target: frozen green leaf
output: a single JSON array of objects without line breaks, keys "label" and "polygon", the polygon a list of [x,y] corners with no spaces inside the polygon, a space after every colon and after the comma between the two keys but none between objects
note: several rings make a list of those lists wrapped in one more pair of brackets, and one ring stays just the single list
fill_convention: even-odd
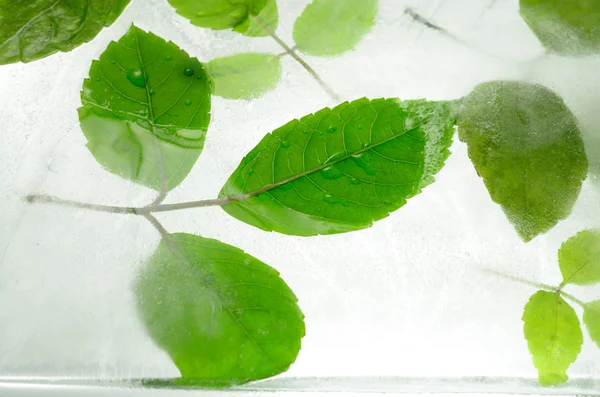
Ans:
[{"label": "frozen green leaf", "polygon": [[117,19],[129,2],[129,0],[1,0],[0,4],[0,64],[6,64],[18,62],[29,62],[46,57],[59,51],[67,52],[93,39],[104,27],[108,27]]},{"label": "frozen green leaf", "polygon": [[595,342],[598,347],[600,347],[600,300],[586,303],[584,307],[583,321],[586,326],[589,335],[591,339]]},{"label": "frozen green leaf", "polygon": [[135,285],[135,292],[138,312],[149,334],[158,346],[168,353],[182,374],[179,384],[218,387],[229,386],[269,377],[286,371],[297,357],[305,331],[303,315],[297,304],[297,298],[275,270],[239,249],[214,240],[188,234],[178,233],[166,236],[138,275]]},{"label": "frozen green leaf", "polygon": [[544,46],[550,51],[564,55],[582,55],[600,52],[600,3],[596,0],[520,0],[520,14]]},{"label": "frozen green leaf", "polygon": [[533,362],[538,371],[540,385],[549,386],[565,383],[568,379],[566,372],[570,366],[576,359],[580,352],[583,338],[579,320],[573,308],[556,293],[545,291],[538,291],[530,299],[525,307],[522,319],[524,323],[524,334],[527,341],[529,350],[533,357]]},{"label": "frozen green leaf", "polygon": [[321,56],[334,56],[353,49],[370,30],[374,24],[378,6],[378,0],[313,0],[306,8],[294,24],[293,37],[297,47],[302,52],[310,55]]},{"label": "frozen green leaf", "polygon": [[468,145],[469,156],[478,174],[483,180],[492,199],[500,205],[522,239],[528,241],[552,228],[560,220],[568,216],[579,194],[582,183],[587,173],[587,160],[581,135],[576,119],[561,99],[555,93],[540,85],[518,82],[499,81],[486,83],[477,86],[472,93],[463,99],[459,112],[458,125],[460,139]]},{"label": "frozen green leaf", "polygon": [[98,162],[110,172],[157,190],[174,188],[186,177],[202,151],[210,118],[211,86],[202,64],[172,43],[132,26],[130,30],[117,42],[112,42],[98,60],[93,62],[89,73],[90,77],[84,81],[82,93],[82,107],[78,110],[81,127],[88,141],[88,148]]},{"label": "frozen green leaf", "polygon": [[559,265],[564,280],[564,284],[591,285],[600,282],[600,231],[596,230],[585,230],[578,233],[563,243],[558,253]]},{"label": "frozen green leaf", "polygon": [[169,0],[169,3],[176,9],[177,13],[190,20],[192,24],[199,26],[216,30],[232,29],[237,32],[247,36],[257,37],[270,35],[268,30],[275,31],[278,23],[278,13],[276,0]]},{"label": "frozen green leaf", "polygon": [[281,76],[281,65],[280,58],[276,55],[253,53],[244,53],[211,60],[206,66],[207,70],[213,82],[214,95],[229,99],[252,99],[260,96],[276,88]]},{"label": "frozen green leaf", "polygon": [[[396,99],[381,99],[369,100],[363,98],[350,103],[346,102],[332,109],[327,108],[289,123],[269,134],[246,156],[222,189],[219,197],[234,197],[234,201],[222,206],[224,210],[237,219],[264,230],[303,236],[340,233],[371,227],[372,222],[383,218],[405,204],[406,200],[420,192],[421,187],[432,181],[432,174],[441,168],[455,119],[452,106],[448,103],[431,103],[424,101],[400,101]],[[439,149],[429,145],[443,145]]]}]

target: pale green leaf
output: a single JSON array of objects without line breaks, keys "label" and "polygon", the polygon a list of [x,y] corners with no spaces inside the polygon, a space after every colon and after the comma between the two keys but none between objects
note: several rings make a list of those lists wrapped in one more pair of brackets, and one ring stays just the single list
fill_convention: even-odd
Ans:
[{"label": "pale green leaf", "polygon": [[600,349],[600,300],[596,300],[585,304],[584,308],[583,321],[586,326],[588,333],[590,337],[596,344]]},{"label": "pale green leaf", "polygon": [[79,110],[80,125],[89,142],[87,146],[98,162],[111,172],[133,181],[158,190],[165,188],[169,190],[178,185],[187,175],[195,163],[203,148],[206,132],[210,118],[211,86],[201,63],[196,58],[191,58],[174,44],[133,26],[118,42],[112,42],[98,60],[93,62],[90,71],[90,77],[84,81],[82,93],[82,106]]},{"label": "pale green leaf", "polygon": [[354,48],[371,29],[375,22],[378,6],[378,0],[313,0],[306,8],[294,24],[293,37],[297,47],[302,52],[310,55],[321,56],[332,56],[341,54]]},{"label": "pale green leaf", "polygon": [[211,60],[206,66],[207,70],[213,82],[213,94],[228,99],[251,99],[256,98],[276,88],[281,76],[281,65],[280,58],[276,55],[253,53],[244,53]]},{"label": "pale green leaf", "polygon": [[600,52],[600,3],[596,0],[520,0],[520,14],[544,46],[550,51],[565,55],[582,55]]},{"label": "pale green leaf", "polygon": [[585,230],[578,233],[563,243],[558,253],[559,265],[564,280],[564,284],[591,285],[600,282],[600,231],[596,230]]},{"label": "pale green leaf", "polygon": [[530,299],[525,307],[522,319],[524,323],[524,334],[527,341],[529,350],[533,357],[533,362],[538,371],[540,384],[544,386],[551,386],[566,382],[568,378],[566,371],[579,355],[583,341],[583,337],[578,317],[573,308],[556,293],[545,291],[538,291]]},{"label": "pale green leaf", "polygon": [[92,40],[103,28],[111,25],[118,17],[130,1],[128,0],[0,0],[0,64],[6,64],[18,62],[30,62],[50,55],[60,51],[67,52],[79,46]]},{"label": "pale green leaf", "polygon": [[278,13],[276,0],[169,0],[169,3],[176,9],[177,13],[190,20],[191,23],[198,26],[217,30],[232,29],[237,32],[249,36],[257,37],[269,35],[269,30],[275,31],[278,23]]},{"label": "pale green leaf", "polygon": [[149,334],[158,346],[168,353],[182,374],[179,384],[217,387],[228,386],[273,376],[287,370],[296,359],[305,331],[303,315],[297,304],[297,298],[275,270],[239,249],[214,240],[188,234],[177,233],[166,236],[137,277],[135,288],[138,312]]},{"label": "pale green leaf", "polygon": [[234,201],[221,207],[237,219],[264,230],[303,236],[340,233],[366,228],[404,205],[407,199],[420,192],[421,187],[432,181],[432,174],[439,170],[447,153],[455,120],[451,103],[430,103],[425,101],[401,102],[396,99],[360,99],[350,103],[346,102],[332,109],[327,108],[289,123],[269,134],[246,156],[222,189],[219,197],[236,197]]},{"label": "pale green leaf", "polygon": [[570,214],[587,173],[587,160],[581,135],[576,119],[561,99],[555,93],[540,85],[518,82],[499,81],[486,83],[477,86],[472,93],[463,99],[458,118],[459,136],[462,141],[467,143],[469,155],[477,172],[483,179],[492,199],[500,205],[522,239],[528,241],[550,229]]}]

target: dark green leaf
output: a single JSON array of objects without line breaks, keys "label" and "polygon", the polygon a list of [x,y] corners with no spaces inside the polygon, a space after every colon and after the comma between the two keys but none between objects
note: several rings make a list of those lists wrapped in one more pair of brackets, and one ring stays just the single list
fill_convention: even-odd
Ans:
[{"label": "dark green leaf", "polygon": [[278,23],[278,13],[276,0],[169,0],[170,4],[176,9],[179,14],[188,19],[195,25],[216,30],[232,29],[237,32],[249,36],[257,37],[269,35],[268,30],[275,31]]},{"label": "dark green leaf", "polygon": [[523,240],[528,241],[538,235],[547,231],[569,215],[580,191],[581,185],[587,174],[587,159],[577,121],[560,97],[543,86],[525,83],[500,81],[481,84],[463,100],[458,121],[460,139],[468,144],[469,155],[477,172],[483,179],[492,199],[499,204]]},{"label": "dark green leaf", "polygon": [[564,280],[564,284],[591,285],[600,282],[600,232],[597,230],[585,230],[578,233],[563,243],[558,253],[559,265]]},{"label": "dark green leaf", "polygon": [[276,375],[287,370],[296,359],[305,331],[303,317],[294,294],[280,277],[277,271],[239,249],[214,240],[188,234],[177,233],[165,237],[138,276],[135,286],[138,310],[148,332],[155,342],[170,355],[183,377],[178,384],[219,387],[239,384]]},{"label": "dark green leaf", "polygon": [[520,0],[520,11],[523,18],[544,46],[549,50],[556,53],[566,55],[580,55],[600,52],[600,5],[597,0]]},{"label": "dark green leaf", "polygon": [[432,181],[432,174],[441,169],[451,138],[455,118],[452,104],[444,102],[409,101],[401,102],[395,99],[360,99],[350,103],[346,102],[332,109],[326,108],[318,112],[290,122],[266,136],[244,159],[222,189],[219,197],[236,197],[240,199],[221,207],[237,219],[264,230],[303,236],[348,232],[370,227],[373,221],[381,219],[405,204],[406,200],[420,192],[421,187]]},{"label": "dark green leaf", "polygon": [[293,37],[298,49],[307,54],[319,56],[331,56],[338,55],[354,48],[370,30],[374,24],[378,6],[378,0],[314,0],[306,8],[294,24]]},{"label": "dark green leaf", "polygon": [[281,76],[281,65],[280,58],[276,55],[253,53],[243,53],[211,60],[206,66],[214,85],[214,95],[229,99],[250,99],[258,97],[276,88]]},{"label": "dark green leaf", "polygon": [[586,303],[584,307],[583,321],[587,329],[591,339],[595,342],[598,347],[600,347],[600,300],[599,300],[588,303]]},{"label": "dark green leaf", "polygon": [[103,28],[111,25],[118,17],[130,0],[27,0],[1,0],[0,5],[0,64],[5,64],[19,62],[30,62],[50,55],[59,51],[67,52],[93,39]]},{"label": "dark green leaf", "polygon": [[81,127],[89,142],[87,146],[98,162],[111,172],[136,182],[158,190],[163,188],[163,179],[167,190],[174,188],[186,177],[202,151],[210,116],[211,87],[202,65],[172,43],[133,27],[117,42],[112,42],[98,60],[93,62],[90,71],[90,77],[84,81],[82,95],[82,106],[79,110]]},{"label": "dark green leaf", "polygon": [[579,320],[573,308],[556,293],[545,291],[538,291],[530,299],[525,307],[522,319],[524,323],[524,333],[530,351],[533,357],[534,364],[538,371],[540,384],[544,386],[551,386],[566,382],[568,378],[566,372],[570,366],[576,359],[580,352],[583,338]]}]

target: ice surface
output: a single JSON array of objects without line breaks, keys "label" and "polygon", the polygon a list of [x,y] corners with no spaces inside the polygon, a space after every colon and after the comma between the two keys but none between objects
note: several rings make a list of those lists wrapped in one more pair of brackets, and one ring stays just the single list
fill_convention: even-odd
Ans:
[{"label": "ice surface", "polygon": [[[522,332],[522,308],[535,289],[482,272],[487,267],[542,283],[557,284],[561,281],[555,254],[561,242],[582,229],[600,224],[600,192],[587,180],[571,216],[546,234],[526,244],[520,240],[499,206],[493,203],[468,158],[464,144],[456,142],[446,166],[421,195],[370,229],[342,235],[302,238],[264,232],[233,219],[218,207],[158,214],[168,231],[195,233],[237,246],[279,270],[296,294],[306,317],[307,334],[297,361],[284,376],[536,377]],[[271,38],[248,38],[232,32],[196,28],[174,12],[165,0],[134,0],[117,22],[91,42],[69,53],[55,55],[35,63],[0,66],[0,374],[6,376],[114,378],[179,376],[168,356],[152,343],[136,317],[130,286],[137,270],[155,247],[160,236],[141,218],[22,203],[22,197],[34,191],[76,200],[115,205],[143,205],[153,200],[155,193],[104,171],[89,153],[78,125],[79,90],[92,62],[133,23],[174,42],[201,61],[245,51],[282,52]],[[305,58],[344,100],[384,97],[455,99],[467,94],[478,83],[501,78],[540,82],[557,91],[576,114],[589,136],[600,136],[600,58],[570,59],[542,55],[544,50],[518,14],[518,0],[382,0],[375,27],[353,52],[334,58]],[[336,104],[292,58],[283,57],[283,80],[276,90],[253,102],[213,99],[213,115],[204,152],[188,178],[170,194],[167,203],[214,197],[241,159],[268,132],[292,119]],[[574,378],[599,378],[600,352],[585,333],[582,353],[568,373]],[[280,35],[290,43],[292,24],[309,0],[280,0]],[[413,21],[404,11],[407,6],[469,43],[465,45]],[[597,299],[600,288],[566,289],[584,299]]]}]

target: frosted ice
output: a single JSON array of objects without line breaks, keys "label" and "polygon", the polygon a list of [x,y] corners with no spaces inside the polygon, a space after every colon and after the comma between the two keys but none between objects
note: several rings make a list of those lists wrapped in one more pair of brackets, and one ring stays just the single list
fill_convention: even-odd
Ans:
[{"label": "frosted ice", "polygon": [[[600,223],[600,192],[587,180],[571,216],[546,234],[524,245],[497,204],[493,203],[468,158],[464,144],[455,141],[449,160],[432,185],[395,213],[366,230],[342,235],[302,238],[264,232],[233,219],[218,207],[158,214],[168,231],[195,233],[237,246],[279,270],[296,294],[306,317],[307,332],[298,360],[284,376],[398,376],[407,377],[470,376],[536,376],[523,334],[521,318],[524,305],[536,289],[495,277],[481,270],[487,268],[554,285],[561,281],[555,255],[560,243],[580,230]],[[89,153],[78,125],[79,90],[93,60],[132,23],[174,42],[201,61],[246,51],[281,53],[281,49],[269,38],[248,38],[232,32],[196,28],[174,12],[165,0],[134,0],[116,24],[85,46],[32,63],[0,66],[0,185],[0,376],[120,378],[178,376],[178,372],[166,354],[152,343],[136,317],[130,288],[137,268],[151,253],[160,237],[143,219],[50,206],[25,206],[21,197],[34,191],[82,201],[115,205],[143,205],[153,200],[155,193],[104,171]],[[407,99],[453,100],[467,94],[478,83],[502,78],[539,82],[557,91],[580,119],[588,142],[600,140],[600,58],[573,59],[548,56],[518,14],[518,0],[381,0],[375,29],[351,52],[336,58],[306,58],[343,100],[385,97]],[[170,194],[167,203],[214,197],[242,158],[267,133],[291,120],[335,103],[292,58],[283,57],[283,80],[276,90],[253,102],[213,99],[213,116],[203,154],[186,180]],[[599,376],[599,354],[585,331],[584,348],[570,371],[573,378]],[[291,43],[291,27],[308,0],[280,0],[280,35]],[[465,45],[413,21],[404,11],[407,6],[469,43]],[[595,298],[600,289],[569,289],[583,298]],[[589,145],[590,162],[597,165],[598,158]]]}]

